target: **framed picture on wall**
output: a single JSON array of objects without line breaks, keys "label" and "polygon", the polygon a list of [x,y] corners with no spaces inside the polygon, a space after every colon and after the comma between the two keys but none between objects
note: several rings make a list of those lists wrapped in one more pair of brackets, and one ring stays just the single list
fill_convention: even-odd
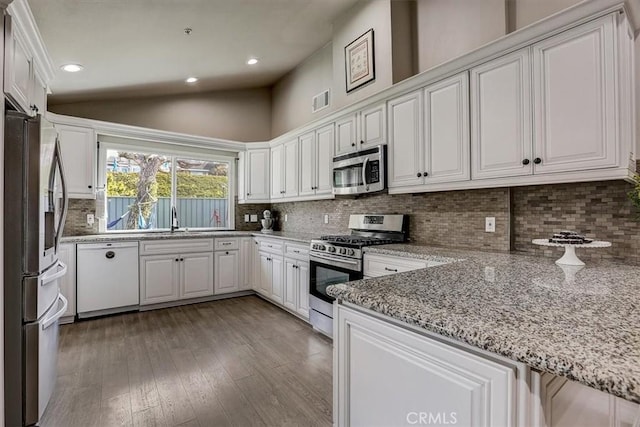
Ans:
[{"label": "framed picture on wall", "polygon": [[375,79],[374,50],[374,31],[372,28],[350,43],[345,48],[346,85],[346,91],[348,93]]}]

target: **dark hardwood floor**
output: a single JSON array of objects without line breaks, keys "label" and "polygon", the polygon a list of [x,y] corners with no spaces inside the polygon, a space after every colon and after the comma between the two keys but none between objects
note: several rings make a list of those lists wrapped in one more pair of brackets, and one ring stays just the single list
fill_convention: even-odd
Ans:
[{"label": "dark hardwood floor", "polygon": [[80,322],[61,327],[57,385],[52,398],[41,422],[41,427],[136,426],[294,426],[332,425],[332,342],[315,332],[304,322],[255,296],[250,296],[167,309],[121,315]]}]

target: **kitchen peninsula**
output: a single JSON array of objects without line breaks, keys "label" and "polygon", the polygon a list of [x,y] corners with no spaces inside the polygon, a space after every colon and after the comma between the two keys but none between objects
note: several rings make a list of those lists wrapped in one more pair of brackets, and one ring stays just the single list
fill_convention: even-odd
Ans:
[{"label": "kitchen peninsula", "polygon": [[[640,312],[636,299],[628,297],[640,293],[640,268],[628,266],[592,263],[578,271],[560,267],[549,260],[518,255],[464,251],[407,245],[367,248],[367,254],[423,259],[450,258],[457,261],[435,267],[332,286],[327,291],[338,300],[334,316],[339,319],[335,328],[336,355],[334,380],[337,385],[335,406],[339,424],[362,424],[374,419],[389,423],[402,423],[411,412],[455,413],[461,425],[484,425],[481,420],[491,420],[487,425],[560,425],[551,418],[559,404],[564,406],[564,420],[582,420],[599,425],[616,411],[619,422],[627,414],[629,425],[638,422],[640,397]],[[368,412],[360,412],[364,401],[381,403],[386,400],[388,405],[367,404]],[[366,378],[362,370],[379,373],[380,377]],[[614,398],[581,385],[604,391],[621,399]],[[562,394],[562,386],[572,389]]]}]

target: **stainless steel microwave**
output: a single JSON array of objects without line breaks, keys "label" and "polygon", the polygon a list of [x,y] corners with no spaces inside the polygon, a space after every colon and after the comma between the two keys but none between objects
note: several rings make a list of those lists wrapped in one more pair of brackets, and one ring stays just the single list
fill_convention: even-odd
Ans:
[{"label": "stainless steel microwave", "polygon": [[386,145],[380,145],[357,152],[333,157],[333,193],[339,195],[345,195],[371,193],[384,190],[386,187]]}]

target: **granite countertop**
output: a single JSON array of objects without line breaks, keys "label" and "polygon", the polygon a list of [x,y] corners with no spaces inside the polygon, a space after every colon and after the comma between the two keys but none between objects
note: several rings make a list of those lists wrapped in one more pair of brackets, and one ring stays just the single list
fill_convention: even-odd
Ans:
[{"label": "granite countertop", "polygon": [[172,233],[168,232],[125,233],[109,233],[78,236],[66,236],[61,239],[61,243],[95,243],[113,241],[128,241],[151,240],[206,238],[256,236],[269,237],[293,241],[308,244],[313,239],[318,237],[317,235],[302,233],[277,231],[269,234],[253,231],[238,231],[230,230],[228,231],[180,231]]},{"label": "granite countertop", "polygon": [[640,267],[611,264],[590,264],[578,271],[560,268],[550,259],[520,255],[444,249],[413,245],[386,245],[366,248],[365,252],[425,259],[452,258],[458,261],[445,265],[327,287],[327,292],[338,299],[357,305],[421,328],[524,363],[535,369],[565,377],[640,404]]}]

